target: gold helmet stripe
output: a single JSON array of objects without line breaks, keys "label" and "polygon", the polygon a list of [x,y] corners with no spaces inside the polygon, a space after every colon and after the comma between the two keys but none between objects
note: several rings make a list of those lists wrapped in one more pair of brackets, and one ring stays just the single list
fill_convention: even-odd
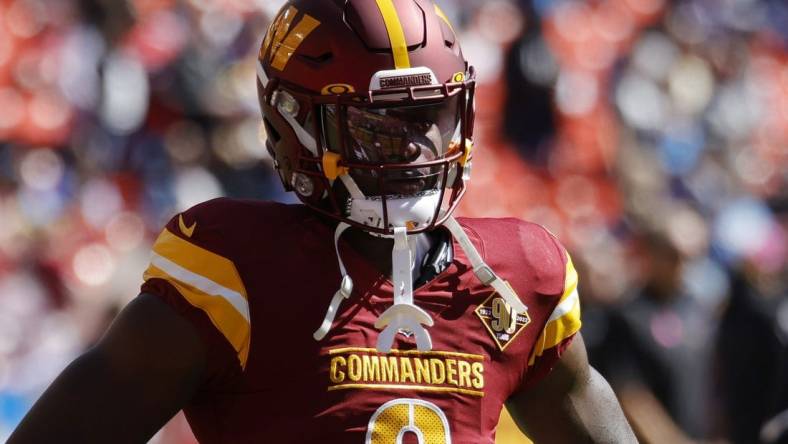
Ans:
[{"label": "gold helmet stripe", "polygon": [[395,7],[392,0],[375,0],[383,18],[388,34],[392,50],[395,68],[398,69],[411,68],[406,40],[403,28]]},{"label": "gold helmet stripe", "polygon": [[[166,228],[155,241],[150,265],[144,274],[144,279],[162,279],[171,284],[186,301],[205,312],[213,324],[236,350],[241,367],[245,368],[249,352],[251,325],[247,291],[235,265],[231,260],[201,247],[176,235]],[[196,229],[196,221],[191,227]]]}]

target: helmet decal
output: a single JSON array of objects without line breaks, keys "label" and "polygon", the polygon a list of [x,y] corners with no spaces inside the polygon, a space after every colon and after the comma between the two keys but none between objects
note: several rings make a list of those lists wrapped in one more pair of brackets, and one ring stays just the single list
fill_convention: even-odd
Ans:
[{"label": "helmet decal", "polygon": [[270,54],[269,50],[271,46],[272,40],[276,35],[276,40],[280,42],[282,41],[292,21],[297,13],[297,9],[291,5],[290,7],[280,13],[272,22],[265,36],[258,56],[260,60],[264,59]]},{"label": "helmet decal", "polygon": [[291,6],[275,20],[268,32],[261,50],[261,57],[266,50],[271,61],[271,67],[280,71],[284,70],[287,64],[292,56],[304,40],[320,25],[320,22],[308,14],[304,14],[302,18],[295,26],[292,31],[288,32],[295,16],[299,12],[296,8]]},{"label": "helmet decal", "polygon": [[336,95],[341,94],[354,93],[355,89],[352,85],[341,83],[336,83],[334,84],[330,84],[325,86],[321,91],[321,95]]}]

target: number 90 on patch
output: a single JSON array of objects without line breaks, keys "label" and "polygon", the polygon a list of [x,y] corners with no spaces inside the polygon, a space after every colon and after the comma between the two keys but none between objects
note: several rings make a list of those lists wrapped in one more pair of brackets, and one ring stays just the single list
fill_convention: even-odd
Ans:
[{"label": "number 90 on patch", "polygon": [[475,312],[493,338],[500,350],[504,350],[514,339],[531,321],[530,317],[527,311],[523,313],[518,313],[496,292],[486,299],[482,304],[478,306]]}]

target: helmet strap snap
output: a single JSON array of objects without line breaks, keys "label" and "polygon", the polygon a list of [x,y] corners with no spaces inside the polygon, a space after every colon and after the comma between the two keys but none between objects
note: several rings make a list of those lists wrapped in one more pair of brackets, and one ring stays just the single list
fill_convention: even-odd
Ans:
[{"label": "helmet strap snap", "polygon": [[527,311],[527,307],[520,299],[510,285],[505,280],[501,278],[486,264],[478,251],[472,243],[463,229],[453,216],[448,218],[444,224],[450,231],[470,261],[476,276],[482,284],[493,288],[504,300],[511,307],[518,313],[523,313]]}]

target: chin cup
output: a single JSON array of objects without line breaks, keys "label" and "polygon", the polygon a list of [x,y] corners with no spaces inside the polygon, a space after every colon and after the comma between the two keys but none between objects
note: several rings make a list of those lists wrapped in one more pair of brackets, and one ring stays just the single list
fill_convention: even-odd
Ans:
[{"label": "chin cup", "polygon": [[428,351],[432,349],[432,343],[430,335],[424,326],[431,327],[435,323],[427,312],[417,306],[408,304],[395,304],[387,309],[375,322],[375,327],[384,330],[379,334],[376,347],[379,352],[383,353],[387,353],[391,350],[396,334],[401,330],[412,331],[419,351]]}]

